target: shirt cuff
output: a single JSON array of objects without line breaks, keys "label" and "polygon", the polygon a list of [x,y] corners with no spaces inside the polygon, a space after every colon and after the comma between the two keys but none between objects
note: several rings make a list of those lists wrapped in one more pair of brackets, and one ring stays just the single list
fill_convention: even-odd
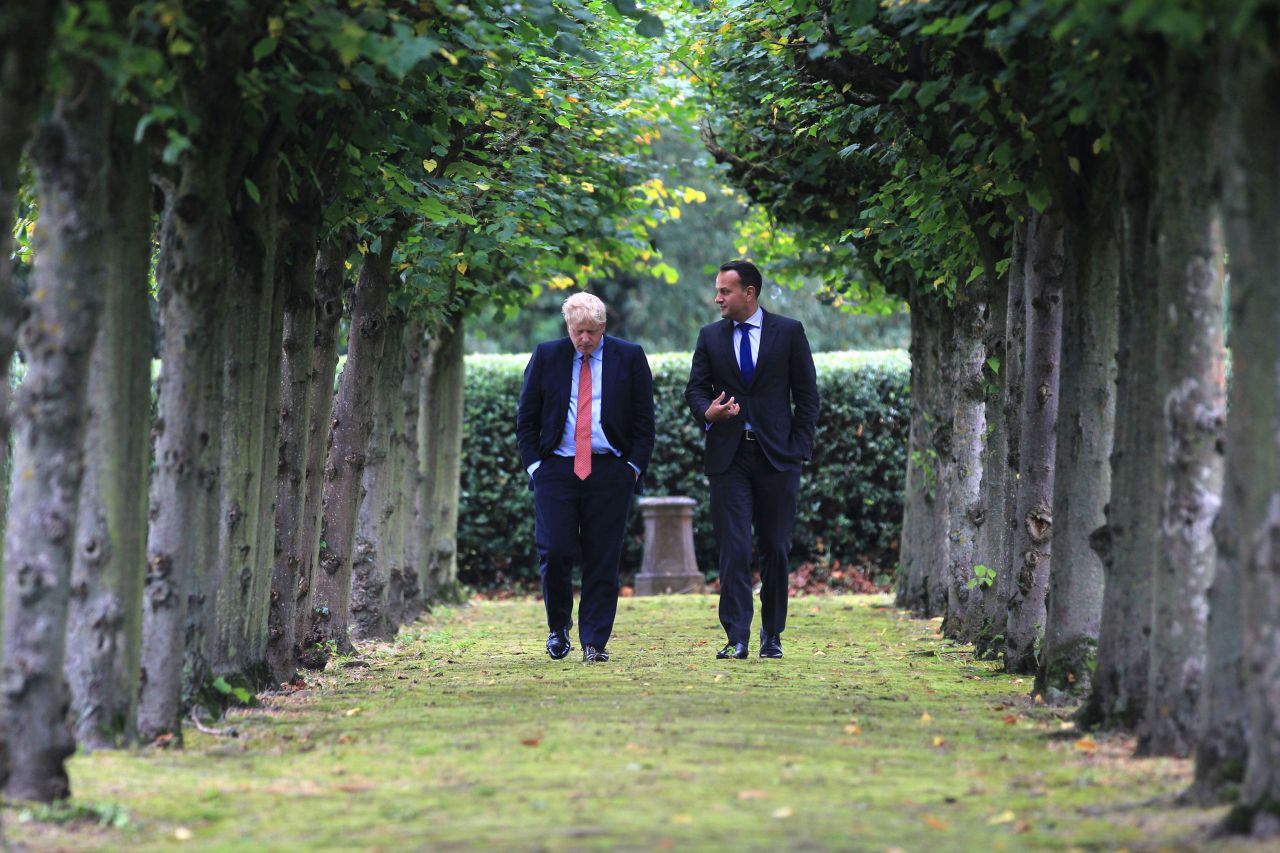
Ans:
[{"label": "shirt cuff", "polygon": [[541,463],[541,459],[533,463],[526,468],[528,476],[532,476],[536,470],[540,467]]},{"label": "shirt cuff", "polygon": [[636,465],[629,461],[625,464],[628,464],[636,473],[638,477],[641,473],[640,469]]}]

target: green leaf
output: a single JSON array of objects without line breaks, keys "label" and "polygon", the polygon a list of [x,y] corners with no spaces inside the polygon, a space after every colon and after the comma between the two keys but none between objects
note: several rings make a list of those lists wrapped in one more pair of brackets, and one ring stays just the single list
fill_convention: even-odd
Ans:
[{"label": "green leaf", "polygon": [[219,676],[213,681],[211,686],[220,693],[227,695],[231,693],[233,688],[223,677]]},{"label": "green leaf", "polygon": [[665,30],[662,20],[657,16],[651,13],[644,13],[637,24],[635,30],[638,35],[648,38],[656,38],[662,36]]},{"label": "green leaf", "polygon": [[1052,199],[1051,191],[1046,180],[1040,174],[1032,186],[1027,189],[1026,196],[1030,206],[1039,213],[1043,213],[1048,207]]},{"label": "green leaf", "polygon": [[253,61],[257,63],[274,53],[278,45],[278,39],[269,36],[262,39],[255,44],[252,51]]},{"label": "green leaf", "polygon": [[999,374],[1001,365],[1001,360],[998,358],[993,356],[986,359],[986,364],[994,374]]},{"label": "green leaf", "polygon": [[250,178],[244,178],[244,188],[247,194],[255,204],[261,204],[261,194],[255,183]]},{"label": "green leaf", "polygon": [[567,116],[563,114],[558,114],[554,120],[556,124],[567,129],[571,129],[573,125],[571,119]]}]

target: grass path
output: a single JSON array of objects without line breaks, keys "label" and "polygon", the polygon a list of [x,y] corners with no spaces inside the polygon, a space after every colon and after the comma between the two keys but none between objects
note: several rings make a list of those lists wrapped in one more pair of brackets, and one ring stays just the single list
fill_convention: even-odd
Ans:
[{"label": "grass path", "polygon": [[937,623],[906,620],[875,596],[793,599],[784,660],[716,661],[720,637],[712,596],[622,600],[609,664],[584,666],[577,650],[562,663],[546,658],[539,602],[482,603],[441,613],[402,632],[396,643],[365,648],[359,661],[339,661],[306,689],[230,717],[238,739],[190,733],[186,749],[79,755],[72,761],[73,813],[103,815],[121,826],[100,827],[87,820],[27,820],[12,806],[4,814],[7,837],[36,849],[190,849],[819,850],[1263,849],[1245,842],[1208,842],[1206,830],[1222,811],[1175,808],[1170,802],[1190,778],[1188,761],[1130,759],[1131,740],[1079,738],[1062,711],[1026,699],[1029,684],[997,673],[994,664],[974,662],[936,635]]}]

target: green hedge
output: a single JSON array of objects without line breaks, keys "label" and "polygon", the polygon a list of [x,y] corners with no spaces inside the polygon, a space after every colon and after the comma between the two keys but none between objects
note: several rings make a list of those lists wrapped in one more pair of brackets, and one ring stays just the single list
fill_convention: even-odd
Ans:
[{"label": "green hedge", "polygon": [[[822,403],[812,460],[802,478],[792,557],[793,566],[811,559],[873,560],[885,569],[893,569],[902,515],[909,419],[909,363],[905,352],[823,353],[815,357]],[[486,589],[539,578],[533,528],[533,499],[518,457],[514,423],[527,355],[477,355],[467,357],[465,414],[459,531],[459,569],[462,582]],[[647,495],[683,495],[695,498],[694,536],[699,566],[709,579],[716,576],[716,552],[708,505],[708,487],[702,464],[702,430],[690,415],[683,398],[691,357],[687,354],[650,355],[655,384],[657,441],[647,478]],[[643,527],[637,510],[632,516],[622,571],[627,578],[639,570]]]}]

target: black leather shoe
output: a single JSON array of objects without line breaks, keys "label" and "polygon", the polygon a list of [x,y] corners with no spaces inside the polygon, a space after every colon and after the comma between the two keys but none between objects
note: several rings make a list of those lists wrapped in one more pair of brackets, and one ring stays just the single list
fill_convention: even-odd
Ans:
[{"label": "black leather shoe", "polygon": [[550,632],[546,644],[547,653],[554,660],[560,660],[567,656],[572,649],[568,634],[568,627],[559,629]]},{"label": "black leather shoe", "polygon": [[768,634],[762,631],[760,637],[759,657],[764,658],[779,658],[783,657],[780,636],[779,634]]},{"label": "black leather shoe", "polygon": [[602,648],[598,648],[592,645],[585,645],[583,649],[583,663],[606,662],[609,660],[609,654]]},{"label": "black leather shoe", "polygon": [[746,659],[748,656],[748,648],[746,643],[727,643],[716,655],[716,659]]}]

